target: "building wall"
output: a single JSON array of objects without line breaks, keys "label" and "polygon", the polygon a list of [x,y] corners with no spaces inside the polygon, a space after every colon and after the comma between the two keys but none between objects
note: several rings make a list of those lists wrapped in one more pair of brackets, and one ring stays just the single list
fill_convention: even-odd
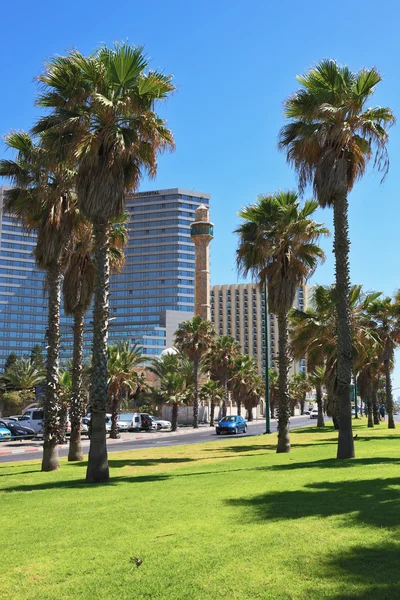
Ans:
[{"label": "building wall", "polygon": [[[242,348],[242,352],[256,358],[260,374],[265,370],[265,334],[264,311],[264,293],[260,291],[259,286],[253,283],[243,284],[214,285],[211,289],[211,318],[218,335],[230,335],[239,342]],[[278,325],[276,316],[270,313],[269,318],[269,366],[277,368],[278,338]],[[294,306],[300,309],[306,309],[308,301],[308,286],[302,286],[297,291]],[[305,369],[305,360],[301,361],[294,361],[291,367],[291,373],[297,373]]]}]

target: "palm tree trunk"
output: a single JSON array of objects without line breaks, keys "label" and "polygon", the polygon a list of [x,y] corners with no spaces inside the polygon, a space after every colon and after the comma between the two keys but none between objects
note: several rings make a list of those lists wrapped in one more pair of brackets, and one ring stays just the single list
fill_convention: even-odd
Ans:
[{"label": "palm tree trunk", "polygon": [[336,195],[333,206],[334,210],[334,236],[335,267],[337,302],[336,310],[337,328],[337,394],[339,405],[339,430],[337,454],[337,458],[342,459],[355,457],[352,424],[350,390],[352,371],[352,344],[350,324],[349,293],[350,286],[349,263],[348,207],[347,194],[343,191]]},{"label": "palm tree trunk", "polygon": [[113,439],[119,439],[117,423],[118,421],[118,404],[119,404],[117,395],[115,393],[112,397],[111,410],[111,423],[110,438]]},{"label": "palm tree trunk", "polygon": [[178,420],[178,403],[176,402],[175,401],[172,405],[172,416],[171,429],[172,431],[176,431],[177,430]]},{"label": "palm tree trunk", "polygon": [[59,408],[58,415],[58,433],[57,444],[63,444],[67,443],[66,434],[66,427],[68,412],[68,404],[64,401]]},{"label": "palm tree trunk", "polygon": [[210,404],[210,427],[213,427],[214,425],[214,420],[215,404],[213,400],[212,400]]},{"label": "palm tree trunk", "polygon": [[242,406],[241,397],[239,393],[236,401],[237,403],[237,413],[240,417],[241,414],[241,410]]},{"label": "palm tree trunk", "polygon": [[321,385],[317,383],[316,386],[316,399],[318,411],[317,426],[318,427],[325,427],[323,411],[322,392]]},{"label": "palm tree trunk", "polygon": [[84,331],[84,322],[85,310],[78,308],[74,315],[74,323],[73,330],[74,336],[72,374],[72,390],[70,416],[71,422],[70,444],[69,448],[68,459],[70,462],[83,460],[83,456],[81,440],[81,429],[82,407],[83,400],[82,396],[83,374],[83,353]]},{"label": "palm tree trunk", "polygon": [[55,265],[48,269],[47,275],[48,295],[48,335],[47,340],[48,344],[47,353],[46,376],[46,390],[44,400],[44,439],[42,465],[42,471],[53,471],[59,469],[58,447],[57,443],[58,431],[59,376],[60,327],[61,271],[60,265]]},{"label": "palm tree trunk", "polygon": [[275,417],[275,400],[271,400],[270,403],[270,415],[271,419],[274,419]]},{"label": "palm tree trunk", "polygon": [[368,397],[366,400],[368,411],[368,427],[374,427],[373,412],[373,408],[371,400],[371,397]]},{"label": "palm tree trunk", "polygon": [[395,425],[393,411],[393,400],[392,387],[390,365],[390,361],[385,359],[384,364],[385,369],[386,389],[386,405],[388,417],[388,429],[394,429]]},{"label": "palm tree trunk", "polygon": [[198,389],[199,367],[199,362],[196,358],[193,363],[193,369],[194,391],[193,416],[193,428],[199,428],[198,419],[199,408]]},{"label": "palm tree trunk", "polygon": [[227,413],[228,393],[228,377],[225,375],[222,381],[222,383],[224,390],[223,400],[222,407],[222,417],[225,417]]},{"label": "palm tree trunk", "polygon": [[92,427],[86,481],[90,483],[97,483],[109,481],[109,470],[107,453],[105,421],[108,393],[107,347],[108,339],[109,297],[109,278],[110,274],[109,261],[109,228],[107,223],[94,223],[96,277],[94,297],[93,322],[93,360],[91,393]]},{"label": "palm tree trunk", "polygon": [[279,367],[279,387],[278,410],[278,436],[277,453],[283,453],[290,452],[289,422],[290,410],[290,405],[288,389],[288,321],[286,312],[279,312],[278,317],[279,349],[278,355]]},{"label": "palm tree trunk", "polygon": [[305,400],[301,400],[300,403],[300,407],[301,415],[304,415],[304,412]]},{"label": "palm tree trunk", "polygon": [[374,425],[379,425],[380,423],[379,413],[377,399],[377,394],[376,390],[373,390],[372,395],[372,401],[373,421]]}]

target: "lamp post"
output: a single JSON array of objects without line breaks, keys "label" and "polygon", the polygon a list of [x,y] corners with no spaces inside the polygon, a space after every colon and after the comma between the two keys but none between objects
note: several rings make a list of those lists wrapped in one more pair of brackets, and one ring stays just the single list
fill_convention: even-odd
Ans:
[{"label": "lamp post", "polygon": [[270,396],[269,373],[269,334],[268,336],[269,328],[268,299],[268,293],[267,284],[265,284],[264,291],[264,309],[265,331],[265,398],[266,422],[266,429],[265,434],[271,434],[270,423]]},{"label": "lamp post", "polygon": [[358,392],[357,387],[357,377],[356,373],[353,374],[354,382],[354,389],[355,407],[355,419],[358,419],[358,407],[357,396]]}]

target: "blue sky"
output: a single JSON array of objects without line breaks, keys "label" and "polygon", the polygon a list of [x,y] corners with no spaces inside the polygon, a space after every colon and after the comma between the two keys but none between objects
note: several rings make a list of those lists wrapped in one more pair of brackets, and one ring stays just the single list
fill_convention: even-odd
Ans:
[{"label": "blue sky", "polygon": [[[276,151],[276,135],[282,123],[282,101],[297,88],[296,76],[322,58],[331,57],[355,70],[376,65],[384,77],[376,92],[372,103],[391,106],[396,115],[400,115],[400,88],[398,74],[398,26],[400,9],[394,0],[385,3],[385,18],[380,20],[376,2],[354,0],[332,11],[332,4],[313,0],[281,2],[221,0],[194,2],[171,0],[155,0],[151,2],[72,0],[67,3],[19,1],[6,0],[2,10],[2,44],[0,114],[0,135],[12,129],[29,129],[37,113],[32,104],[37,90],[34,80],[46,58],[75,47],[86,54],[102,43],[129,40],[132,44],[144,44],[153,66],[173,74],[178,91],[160,110],[174,132],[177,146],[175,153],[161,157],[156,182],[143,181],[142,189],[180,187],[208,192],[212,194],[212,219],[215,224],[215,238],[212,244],[212,283],[230,283],[238,280],[234,263],[236,240],[232,232],[238,223],[237,212],[244,204],[254,201],[257,194],[296,186],[296,180],[283,155]],[[351,281],[390,295],[400,285],[397,263],[400,217],[398,206],[400,175],[399,126],[391,129],[389,150],[391,161],[390,173],[383,185],[371,166],[363,180],[350,195]],[[329,284],[335,278],[331,238],[323,242],[328,258],[313,278],[314,283]],[[332,227],[331,210],[320,210],[318,217]],[[393,384],[400,387],[400,370],[397,366]]]}]

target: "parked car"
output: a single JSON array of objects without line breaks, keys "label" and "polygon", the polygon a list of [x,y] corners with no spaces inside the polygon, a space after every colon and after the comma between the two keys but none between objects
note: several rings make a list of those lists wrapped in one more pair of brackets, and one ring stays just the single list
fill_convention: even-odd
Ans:
[{"label": "parked car", "polygon": [[[90,438],[90,426],[91,416],[90,414],[85,417],[82,418],[82,427],[88,428],[87,429],[87,434]],[[106,415],[106,420],[105,424],[106,434],[111,432],[111,415]]]},{"label": "parked car", "polygon": [[0,442],[3,441],[10,441],[12,436],[11,432],[8,428],[0,426]]},{"label": "parked car", "polygon": [[311,419],[315,419],[318,418],[318,410],[319,409],[315,408],[310,412],[310,417]]},{"label": "parked car", "polygon": [[37,408],[32,408],[34,409],[29,409],[25,411],[19,421],[22,425],[34,430],[35,434],[39,434],[43,433],[43,422],[44,416],[43,409]]},{"label": "parked car", "polygon": [[226,416],[221,419],[216,427],[216,434],[218,435],[222,433],[232,433],[237,434],[241,432],[246,433],[247,429],[247,424],[244,418],[240,416],[236,415]]},{"label": "parked car", "polygon": [[152,420],[152,416],[146,413],[121,413],[118,420],[123,421],[128,423],[128,431],[136,431],[147,430],[145,431],[153,430],[157,430],[157,424]]},{"label": "parked car", "polygon": [[[83,423],[83,418],[81,421],[81,435],[88,435],[89,431],[88,425],[87,423]],[[69,416],[68,419],[66,423],[66,430],[65,432],[68,437],[71,433],[71,422]]]},{"label": "parked car", "polygon": [[23,426],[20,422],[9,419],[4,420],[0,420],[0,427],[8,429],[11,433],[11,439],[18,439],[22,442],[22,439],[30,440],[35,437],[35,433],[33,429]]},{"label": "parked car", "polygon": [[117,422],[117,428],[119,432],[128,432],[129,430],[129,425],[128,421],[124,420],[121,420],[119,416]]},{"label": "parked car", "polygon": [[156,424],[157,430],[166,429],[171,429],[172,427],[172,425],[170,421],[160,419],[156,417],[152,416],[151,417],[152,421]]}]

